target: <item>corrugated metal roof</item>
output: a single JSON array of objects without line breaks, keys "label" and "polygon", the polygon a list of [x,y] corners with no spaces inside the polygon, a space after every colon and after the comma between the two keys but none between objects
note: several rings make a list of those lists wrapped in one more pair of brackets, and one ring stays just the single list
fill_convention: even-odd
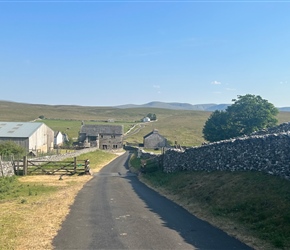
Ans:
[{"label": "corrugated metal roof", "polygon": [[27,138],[31,136],[43,123],[27,122],[1,122],[0,120],[0,137],[5,137],[5,138],[9,137],[18,138]]}]

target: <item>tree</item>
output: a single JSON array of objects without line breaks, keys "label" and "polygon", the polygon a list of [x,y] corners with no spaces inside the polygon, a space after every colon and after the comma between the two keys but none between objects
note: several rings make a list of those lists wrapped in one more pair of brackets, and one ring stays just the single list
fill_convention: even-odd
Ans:
[{"label": "tree", "polygon": [[227,112],[230,113],[231,118],[236,128],[237,135],[241,135],[245,134],[247,135],[255,131],[265,128],[271,127],[276,125],[278,121],[275,117],[279,112],[277,108],[266,100],[258,96],[248,94],[244,96],[238,96],[238,98],[231,100],[235,103],[227,108]]},{"label": "tree", "polygon": [[229,114],[225,111],[215,110],[211,115],[208,120],[207,120],[203,129],[203,133],[205,140],[213,142],[213,141],[217,141],[227,139],[231,137],[230,134],[234,134],[230,126],[229,120]]},{"label": "tree", "polygon": [[156,119],[156,114],[149,113],[148,115],[147,113],[147,117],[151,119],[149,120],[156,120],[157,118]]},{"label": "tree", "polygon": [[211,142],[235,137],[243,135],[248,135],[255,131],[265,128],[271,127],[276,125],[278,121],[275,117],[279,112],[277,108],[266,100],[258,96],[248,94],[244,96],[238,96],[238,98],[231,100],[235,103],[230,106],[224,111],[216,111],[212,113],[208,120],[207,120],[203,129],[204,138]]}]

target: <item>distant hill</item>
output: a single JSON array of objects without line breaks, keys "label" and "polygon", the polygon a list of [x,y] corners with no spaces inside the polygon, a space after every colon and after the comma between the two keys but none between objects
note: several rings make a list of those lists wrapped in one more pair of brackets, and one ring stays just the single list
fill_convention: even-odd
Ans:
[{"label": "distant hill", "polygon": [[[155,108],[173,110],[201,111],[206,111],[225,110],[230,104],[216,104],[212,103],[206,104],[197,104],[193,105],[188,103],[170,102],[171,103],[155,101],[144,104],[138,105],[134,104],[130,104],[114,106],[91,106],[69,105],[53,105],[37,104],[21,103],[9,101],[0,100],[0,116],[10,114],[12,116],[16,113],[22,114],[23,117],[27,117],[28,113],[33,117],[35,117],[35,114],[40,115],[46,114],[46,118],[51,116],[47,113],[52,113],[52,108],[56,111],[66,111],[65,114],[67,115],[62,114],[62,116],[70,116],[71,112],[75,112],[78,111],[80,115],[90,114],[102,112],[100,110],[109,109],[111,113],[115,108],[116,110],[120,109],[143,108]],[[278,111],[290,112],[290,107],[280,107]]]},{"label": "distant hill", "polygon": [[199,104],[193,105],[188,103],[184,103],[172,102],[171,103],[161,102],[156,101],[154,102],[150,102],[145,104],[139,105],[131,104],[116,106],[116,108],[122,108],[120,109],[131,108],[160,108],[164,109],[181,110],[191,110],[208,111],[221,110],[225,110],[229,104]]},{"label": "distant hill", "polygon": [[[134,104],[130,104],[124,105],[115,106],[115,108],[125,109],[130,108],[158,108],[176,110],[190,110],[205,111],[226,110],[226,109],[230,104],[198,104],[194,105],[187,103],[170,102],[170,103],[154,101],[155,102],[151,102],[144,104],[138,105]],[[290,107],[282,107],[277,110],[281,111],[290,112]]]},{"label": "distant hill", "polygon": [[283,108],[277,108],[281,111],[290,112],[290,107],[281,107]]}]

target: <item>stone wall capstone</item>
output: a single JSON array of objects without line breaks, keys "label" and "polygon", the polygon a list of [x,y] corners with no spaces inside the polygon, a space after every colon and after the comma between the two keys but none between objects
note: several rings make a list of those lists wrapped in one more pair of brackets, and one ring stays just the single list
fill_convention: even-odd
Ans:
[{"label": "stone wall capstone", "polygon": [[167,150],[164,155],[163,162],[163,170],[168,173],[171,172],[187,170],[197,170],[212,171],[216,170],[229,171],[259,171],[289,179],[290,179],[290,123],[284,123],[274,128],[254,133],[249,136],[245,136],[227,140],[211,143],[197,147],[189,148],[183,152],[172,149]]}]

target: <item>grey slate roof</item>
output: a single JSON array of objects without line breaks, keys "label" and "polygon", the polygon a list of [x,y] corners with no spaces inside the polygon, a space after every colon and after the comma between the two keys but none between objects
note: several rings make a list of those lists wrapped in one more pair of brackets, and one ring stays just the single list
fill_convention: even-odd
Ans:
[{"label": "grey slate roof", "polygon": [[80,131],[80,133],[84,133],[88,136],[95,136],[99,134],[109,134],[122,135],[123,133],[123,126],[121,125],[82,125]]},{"label": "grey slate roof", "polygon": [[158,134],[160,137],[165,138],[161,135],[160,135],[157,129],[154,129],[153,131],[149,133],[142,137],[145,138],[146,138],[153,134]]},{"label": "grey slate roof", "polygon": [[60,132],[61,134],[61,131],[54,131],[54,137],[57,137]]},{"label": "grey slate roof", "polygon": [[5,138],[9,137],[14,138],[28,138],[44,123],[26,122],[1,122],[0,120],[0,137],[5,137]]}]

